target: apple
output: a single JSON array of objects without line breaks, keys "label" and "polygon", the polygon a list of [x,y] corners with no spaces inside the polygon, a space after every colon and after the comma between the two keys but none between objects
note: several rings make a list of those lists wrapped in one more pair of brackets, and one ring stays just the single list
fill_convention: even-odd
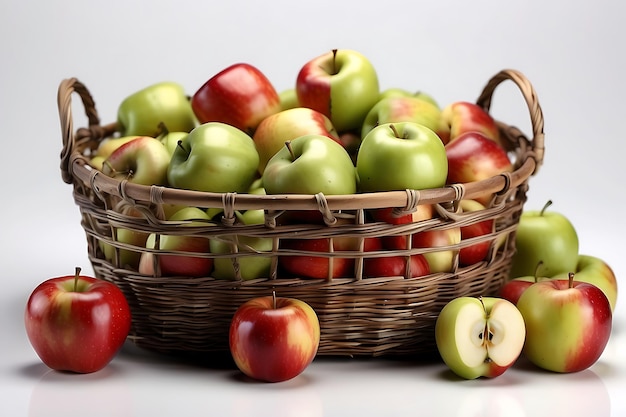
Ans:
[{"label": "apple", "polygon": [[142,136],[128,142],[120,146],[111,153],[104,161],[102,165],[102,172],[108,176],[120,180],[127,180],[133,183],[145,185],[167,185],[167,171],[169,164],[170,157],[164,145],[158,140],[152,137]]},{"label": "apple", "polygon": [[581,371],[588,368],[596,362],[602,354],[610,336],[612,325],[612,315],[610,303],[605,294],[593,284],[575,281],[575,273],[570,273],[568,279],[552,279],[536,283],[527,288],[520,297],[517,306],[524,319],[526,326],[526,339],[523,352],[526,358],[538,367],[555,372],[566,373]]},{"label": "apple", "polygon": [[536,266],[534,276],[523,276],[507,280],[499,290],[498,295],[500,297],[508,300],[516,305],[525,290],[533,284],[537,282],[548,280],[549,278],[539,274],[542,266],[542,262],[539,262]]},{"label": "apple", "polygon": [[268,162],[262,176],[262,181],[267,194],[313,194],[322,193],[326,195],[333,195],[354,194],[356,190],[356,176],[354,166],[348,153],[340,144],[326,136],[313,134],[299,137],[286,143]]},{"label": "apple", "polygon": [[[487,179],[500,174],[513,171],[513,165],[506,152],[502,147],[492,140],[480,133],[471,131],[462,134],[445,145],[445,149],[448,163],[448,169],[447,184],[465,183]],[[484,195],[474,199],[486,206],[490,202],[492,195]]]},{"label": "apple", "polygon": [[443,131],[448,133],[441,136],[445,144],[468,132],[478,132],[501,145],[499,129],[495,121],[489,113],[484,109],[476,104],[463,101],[458,101],[450,104],[443,108],[441,112],[441,122],[447,128]]},{"label": "apple", "polygon": [[[264,237],[248,236],[241,234],[216,236],[210,240],[210,251],[215,254],[238,253],[243,253],[244,256],[229,258],[219,257],[214,258],[214,269],[212,274],[213,278],[234,280],[239,279],[247,280],[265,277],[269,277],[272,260],[271,254],[273,247],[273,239]],[[248,210],[242,213],[236,212],[237,218],[243,225],[264,224],[265,220],[264,210]],[[259,255],[264,252],[268,253],[268,257]],[[254,256],[245,256],[247,254],[254,254]]]},{"label": "apple", "polygon": [[447,126],[441,124],[441,112],[438,106],[429,101],[412,96],[392,96],[380,99],[370,110],[367,114],[361,129],[361,136],[364,137],[375,127],[382,124],[404,122],[414,122],[428,127],[440,136],[446,133]]},{"label": "apple", "polygon": [[172,132],[165,130],[160,134],[156,138],[162,142],[171,158],[178,147],[179,142],[183,140],[187,135],[188,137],[189,132],[182,132],[180,131],[176,132]]},{"label": "apple", "polygon": [[[462,247],[459,251],[459,264],[463,266],[469,266],[485,260],[489,254],[492,244],[492,240],[487,240],[468,246]],[[467,240],[487,235],[495,231],[495,221],[491,219],[481,221],[475,222],[466,226],[461,226],[460,230],[461,234],[461,241]],[[484,210],[485,206],[476,200],[462,199],[459,204],[460,210],[464,213],[480,211]]]},{"label": "apple", "polygon": [[[322,279],[349,277],[354,276],[354,258],[325,255],[327,253],[331,252],[331,238],[313,238],[311,239],[281,239],[280,246],[282,254],[279,258],[279,265],[285,272],[296,277]],[[350,251],[355,250],[354,243],[345,239],[332,239],[332,251]],[[285,251],[290,251],[295,253],[287,255]],[[320,256],[316,256],[314,252],[321,252]]]},{"label": "apple", "polygon": [[26,332],[30,342],[36,353],[47,366],[54,370],[81,373],[92,373],[104,368],[115,356],[127,338],[131,325],[131,314],[129,306],[121,290],[113,283],[80,274],[81,269],[77,267],[74,276],[63,276],[46,280],[34,289],[27,301],[24,317]]},{"label": "apple", "polygon": [[230,125],[220,122],[209,122],[201,125],[193,130],[182,140],[172,156],[167,173],[169,184],[173,187],[184,189],[218,193],[237,192],[242,193],[246,192],[256,178],[259,161],[259,157],[252,138],[243,131]]},{"label": "apple", "polygon": [[[213,267],[213,258],[204,255],[210,252],[210,239],[200,236],[190,236],[182,234],[160,234],[152,233],[148,236],[145,248],[159,251],[147,251],[142,253],[138,269],[141,274],[151,276],[185,276],[202,277],[209,276]],[[168,218],[168,222],[175,222],[181,228],[197,226],[210,226],[209,217],[205,211],[195,207],[184,207]]]},{"label": "apple", "polygon": [[380,92],[378,78],[375,68],[369,60],[359,52],[351,50],[334,49],[315,58],[305,63],[298,73],[295,87],[298,100],[300,106],[314,109],[328,117],[339,133],[361,127],[366,115],[372,106],[378,101]]},{"label": "apple", "polygon": [[279,96],[271,82],[258,68],[246,63],[236,63],[220,71],[204,83],[191,98],[191,105],[200,123],[215,122],[226,123],[252,135],[257,126],[264,118],[281,110],[281,105]]},{"label": "apple", "polygon": [[542,275],[549,277],[564,273],[575,272],[577,267],[579,251],[579,240],[575,228],[569,219],[560,213],[547,210],[552,205],[552,201],[548,201],[541,210],[524,210],[520,218],[515,237],[516,251],[513,256],[510,276],[514,278],[522,276],[533,275],[535,266],[542,261]]},{"label": "apple", "polygon": [[444,145],[436,134],[430,129],[422,125],[411,122],[400,122],[380,125],[371,130],[363,139],[357,157],[356,167],[361,191],[368,192],[388,191],[397,190],[439,188],[445,184],[448,171],[448,165]]},{"label": "apple", "polygon": [[260,123],[252,137],[259,155],[259,172],[262,174],[268,161],[281,149],[285,146],[285,141],[290,141],[298,137],[312,134],[316,134],[328,137],[340,143],[338,134],[331,122],[326,116],[312,109],[301,107],[297,107],[276,113],[267,117]]},{"label": "apple", "polygon": [[280,109],[281,111],[290,109],[298,107],[301,107],[298,101],[297,95],[296,91],[294,86],[294,88],[289,88],[281,91],[279,94]]},{"label": "apple", "polygon": [[232,356],[238,369],[250,378],[268,382],[280,382],[292,379],[302,373],[315,358],[320,342],[320,325],[317,315],[310,305],[298,299],[277,297],[274,292],[272,296],[253,298],[240,306],[233,315],[229,331],[229,345]]},{"label": "apple", "polygon": [[438,103],[433,96],[427,93],[422,91],[412,92],[404,88],[392,87],[386,89],[380,92],[379,99],[380,100],[390,97],[414,97],[429,102],[438,108],[440,108]]},{"label": "apple", "polygon": [[184,89],[179,83],[166,81],[151,85],[128,96],[119,104],[117,115],[117,128],[122,136],[147,136],[156,137],[159,133],[161,124],[165,125],[170,131],[191,131],[197,124],[197,120],[192,110],[190,102]]},{"label": "apple", "polygon": [[[369,210],[369,213],[374,221],[383,222],[394,225],[399,225],[408,224],[425,220],[431,219],[434,213],[432,205],[421,204],[416,207],[415,211],[408,213],[402,213],[399,208],[393,208],[389,207]],[[410,235],[399,235],[390,233],[380,238],[384,248],[392,250],[402,250],[408,248]]]},{"label": "apple", "polygon": [[425,276],[432,272],[425,256],[420,254],[416,254],[408,256],[397,255],[374,257],[366,257],[363,261],[363,276],[367,278],[403,276],[406,278],[415,278]]},{"label": "apple", "polygon": [[[595,256],[580,254],[578,257],[576,268],[570,272],[575,272],[575,276],[577,281],[589,283],[595,285],[603,291],[607,297],[611,306],[611,310],[614,311],[616,305],[618,290],[617,280],[614,272],[607,262]],[[552,278],[563,279],[568,275],[564,274],[560,274]]]},{"label": "apple", "polygon": [[431,272],[451,272],[454,268],[456,259],[458,255],[458,249],[454,249],[461,241],[461,231],[459,227],[450,227],[452,228],[428,230],[419,232],[412,235],[412,247],[417,248],[450,248],[433,251],[428,251],[423,254],[429,265]]},{"label": "apple", "polygon": [[435,326],[435,337],[438,350],[445,364],[455,373],[459,376],[466,379],[475,379],[479,377],[493,378],[502,374],[515,363],[522,351],[525,338],[525,325],[523,317],[514,304],[504,299],[493,297],[473,297],[463,296],[454,299],[447,303],[438,315]]},{"label": "apple", "polygon": [[115,150],[120,147],[120,146],[137,138],[141,136],[133,135],[134,136],[113,137],[107,138],[102,141],[98,146],[95,152],[95,156],[101,157],[105,159]]}]

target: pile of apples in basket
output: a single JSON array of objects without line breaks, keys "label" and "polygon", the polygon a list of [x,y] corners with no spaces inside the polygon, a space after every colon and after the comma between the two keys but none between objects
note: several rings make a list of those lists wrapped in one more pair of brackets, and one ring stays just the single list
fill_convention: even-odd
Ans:
[{"label": "pile of apples in basket", "polygon": [[[499,131],[492,117],[478,105],[459,100],[442,108],[429,94],[395,88],[381,91],[376,70],[366,57],[354,50],[331,50],[302,65],[293,88],[279,93],[259,68],[240,62],[215,74],[190,97],[182,86],[172,81],[146,86],[120,101],[117,124],[119,135],[104,140],[90,157],[90,166],[108,176],[142,185],[161,185],[188,190],[222,193],[307,194],[340,195],[410,189],[422,190],[475,181],[512,171],[513,165],[499,138]],[[449,302],[439,314],[433,336],[443,362],[461,378],[496,377],[515,364],[521,354],[540,368],[559,373],[578,372],[597,362],[609,340],[618,285],[611,267],[595,256],[580,254],[576,229],[565,216],[546,207],[523,211],[516,236],[516,248],[510,277],[497,296],[459,297]],[[131,324],[130,310],[120,290],[112,283],[81,275],[79,268],[74,275],[47,280],[35,289],[26,305],[25,324],[30,343],[43,362],[55,370],[85,373],[101,370],[114,358],[128,335]],[[302,301],[269,294],[243,303],[232,319],[229,342],[235,365],[250,378],[274,382],[289,380],[304,371],[316,356],[321,330],[315,311]],[[233,271],[213,258],[193,263],[178,261],[160,265],[162,274],[230,277]],[[325,279],[328,270],[294,256],[281,267],[295,275]],[[364,264],[364,276],[402,275],[403,259],[396,266],[386,257]],[[417,276],[447,269],[445,257],[417,255],[411,271]],[[166,214],[172,219],[211,218],[210,212],[184,206]],[[485,259],[487,249],[477,245],[459,253],[459,262],[468,265]],[[447,245],[491,230],[491,224],[483,232],[479,228],[458,229],[445,235]],[[124,260],[149,276],[154,261],[141,258]],[[479,199],[460,202],[461,210],[481,210],[487,202]],[[263,222],[263,216],[243,212],[240,222]],[[372,240],[371,245],[402,245],[406,242]],[[174,236],[169,243],[164,239],[159,243],[175,250],[180,243]],[[218,243],[205,242],[208,251],[220,251]],[[241,270],[253,278],[258,264]],[[380,221],[398,221],[382,211]],[[155,244],[148,236],[142,236],[145,247]],[[430,239],[412,245],[434,245]],[[340,268],[332,274],[342,277]]]}]

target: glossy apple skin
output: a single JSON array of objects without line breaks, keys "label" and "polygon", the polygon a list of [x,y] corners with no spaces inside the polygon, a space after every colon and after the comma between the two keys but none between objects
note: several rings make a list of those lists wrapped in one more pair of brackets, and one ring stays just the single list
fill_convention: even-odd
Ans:
[{"label": "glossy apple skin", "polygon": [[445,132],[441,136],[445,144],[468,132],[478,132],[499,144],[500,144],[500,133],[497,125],[492,116],[481,107],[473,103],[462,101],[458,101],[450,104],[443,108],[441,112],[441,121],[447,128],[447,137]]},{"label": "glossy apple skin", "polygon": [[[365,258],[363,265],[363,275],[368,278],[402,276],[406,276],[407,259],[403,256],[385,256],[387,257]],[[431,272],[429,264],[425,257],[420,254],[410,255],[410,274],[409,278],[415,278],[425,276]]]},{"label": "glossy apple skin", "polygon": [[526,340],[523,353],[531,362],[543,369],[563,373],[577,372],[588,368],[600,358],[609,339],[612,326],[612,313],[608,299],[599,288],[591,284],[575,281],[570,285],[570,280],[552,279],[536,283],[526,289],[519,299],[517,306],[523,317],[526,324]]},{"label": "glossy apple skin", "polygon": [[102,172],[108,176],[120,180],[127,180],[130,182],[143,185],[167,185],[167,172],[170,160],[170,156],[162,142],[152,137],[145,136],[141,136],[125,143],[115,149],[104,161],[102,167]]},{"label": "glossy apple skin", "polygon": [[[354,276],[354,258],[348,258],[336,257],[332,258],[332,272],[330,259],[327,257],[305,254],[300,255],[284,255],[279,258],[279,263],[284,270],[292,275],[304,278],[311,278],[322,279]],[[281,248],[297,251],[316,252],[328,252],[330,247],[330,239],[326,238],[321,238],[317,239],[287,239],[281,240]],[[347,247],[342,247],[340,240],[332,244],[335,251],[344,250],[354,250],[353,246]]]},{"label": "glossy apple skin", "polygon": [[[487,179],[500,174],[513,171],[513,166],[505,150],[495,142],[478,132],[468,132],[462,134],[453,140],[446,144],[445,148],[448,162],[448,169],[447,184],[465,183]],[[491,195],[486,195],[475,198],[479,202],[484,205],[488,205]]]},{"label": "glossy apple skin", "polygon": [[438,136],[430,128],[411,122],[401,122],[380,125],[371,130],[362,141],[357,157],[356,164],[360,189],[364,192],[373,192],[412,189],[418,189],[438,188],[445,184],[448,171],[448,165],[445,148]]},{"label": "glossy apple skin", "polygon": [[[413,234],[412,239],[412,246],[416,248],[431,248],[442,247],[459,244],[461,240],[461,231],[459,227],[452,227],[454,228],[435,230],[429,230]],[[440,251],[427,252],[423,255],[429,263],[431,272],[450,272],[453,268],[457,250],[438,250]]]},{"label": "glossy apple skin", "polygon": [[337,132],[329,119],[324,115],[312,109],[301,107],[285,110],[266,117],[258,126],[253,136],[253,140],[259,154],[259,172],[262,174],[267,163],[278,151],[284,147],[286,141],[290,141],[299,137],[311,134],[316,134],[329,137],[339,143],[341,143]]},{"label": "glossy apple skin", "polygon": [[381,124],[404,122],[414,122],[428,127],[440,136],[440,132],[445,134],[446,126],[441,123],[441,111],[436,105],[429,101],[413,96],[391,96],[379,100],[370,110],[367,114],[361,129],[361,134],[363,138],[375,127]]},{"label": "glossy apple skin", "polygon": [[191,106],[200,123],[215,122],[226,123],[252,135],[257,126],[264,118],[281,110],[281,105],[279,95],[268,78],[257,68],[247,63],[238,63],[230,66],[217,73],[203,84],[191,98]]},{"label": "glossy apple skin", "polygon": [[[578,261],[575,270],[575,280],[588,283],[595,285],[603,291],[607,297],[611,306],[611,310],[614,311],[618,296],[618,283],[614,272],[607,262],[595,256],[583,254],[579,254]],[[552,278],[561,279],[566,279],[568,274],[560,274]]]},{"label": "glossy apple skin", "polygon": [[537,278],[533,276],[524,276],[515,278],[508,281],[501,287],[498,293],[498,296],[516,304],[524,291],[537,281],[548,279],[546,278]]},{"label": "glossy apple skin", "polygon": [[197,121],[184,88],[178,83],[167,81],[151,85],[128,96],[120,103],[117,114],[118,128],[121,136],[148,136],[155,137],[160,133],[162,123],[171,131],[182,131],[189,132],[197,125]]},{"label": "glossy apple skin", "polygon": [[251,137],[241,130],[233,126],[220,122],[211,122],[200,125],[185,137],[172,155],[167,174],[168,181],[172,187],[190,190],[221,193],[234,192],[244,193],[248,191],[257,174],[259,159],[258,153]]},{"label": "glossy apple skin", "polygon": [[351,194],[356,193],[356,176],[354,166],[348,153],[341,145],[334,140],[322,135],[311,134],[299,137],[289,142],[293,155],[285,145],[269,160],[262,176],[262,180],[267,194],[312,194],[322,193],[326,195]]},{"label": "glossy apple skin", "polygon": [[[475,379],[481,377],[493,378],[501,375],[514,364],[522,352],[525,334],[525,326],[521,314],[515,314],[510,321],[498,324],[505,327],[504,337],[516,338],[516,343],[511,346],[511,361],[507,363],[497,363],[489,358],[489,347],[485,346],[484,360],[477,364],[469,364],[465,362],[457,348],[458,343],[471,343],[471,335],[472,329],[466,329],[459,326],[463,318],[461,310],[471,304],[485,310],[484,321],[487,325],[491,319],[490,315],[497,303],[509,303],[509,301],[495,297],[482,297],[482,306],[479,298],[464,296],[453,299],[447,303],[439,314],[435,327],[435,337],[438,350],[443,360],[449,368],[459,376],[466,379]],[[519,334],[506,334],[509,332],[519,332]]]},{"label": "glossy apple skin", "polygon": [[258,380],[269,382],[279,382],[291,379],[302,373],[314,359],[319,346],[320,336],[320,325],[315,311],[305,302],[296,299],[276,297],[275,302],[272,296],[251,299],[240,306],[235,313],[232,319],[229,332],[229,345],[232,356],[237,366],[245,375]]},{"label": "glossy apple skin", "polygon": [[378,101],[380,92],[377,73],[371,62],[359,52],[345,49],[341,49],[325,53],[305,63],[297,75],[296,84],[296,92],[300,106],[311,108],[327,116],[340,133],[360,128],[367,113],[374,104]]},{"label": "glossy apple skin", "polygon": [[[487,257],[491,248],[492,242],[489,240],[483,242],[474,244],[470,246],[462,247],[459,251],[459,264],[463,266],[469,266],[485,260]],[[476,222],[460,228],[461,234],[461,241],[487,235],[493,232],[495,224],[492,219]],[[477,211],[485,209],[484,205],[474,200],[461,200],[459,207],[464,212],[468,212]]]},{"label": "glossy apple skin", "polygon": [[[154,252],[144,252],[141,256],[139,266],[139,273],[153,277],[156,273],[155,267],[158,263],[161,276],[185,276],[200,277],[209,276],[213,267],[214,258],[181,254],[167,254],[159,253],[156,260]],[[177,251],[188,252],[195,254],[210,253],[210,239],[199,236],[171,235],[164,234],[159,236],[159,252]],[[169,221],[181,221],[180,228],[184,228],[188,225],[203,226],[208,225],[209,216],[206,212],[195,207],[186,207],[177,211],[168,218]],[[156,236],[154,233],[147,236],[146,247],[150,249],[156,249]]]},{"label": "glossy apple skin", "polygon": [[34,289],[27,302],[24,318],[26,333],[36,353],[47,366],[54,370],[81,373],[92,373],[104,368],[115,356],[125,341],[131,327],[131,313],[125,297],[118,287],[109,282],[86,276],[78,277],[76,290],[74,290],[74,276],[64,276],[47,280]]},{"label": "glossy apple skin", "polygon": [[534,276],[537,263],[542,262],[541,275],[549,277],[576,271],[579,253],[579,240],[575,228],[569,219],[560,213],[544,209],[540,210],[525,210],[521,215],[516,234],[516,251],[513,256],[510,277],[514,278],[522,276]]}]

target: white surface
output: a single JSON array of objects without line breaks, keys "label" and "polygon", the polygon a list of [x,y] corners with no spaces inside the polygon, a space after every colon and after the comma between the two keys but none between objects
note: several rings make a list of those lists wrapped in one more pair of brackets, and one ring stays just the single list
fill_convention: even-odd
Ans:
[{"label": "white surface", "polygon": [[[434,2],[293,1],[147,2],[112,0],[106,2],[5,0],[0,3],[0,107],[5,149],[0,167],[3,181],[1,270],[4,287],[1,296],[0,414],[4,416],[283,415],[314,416],[374,415],[511,416],[626,416],[626,317],[623,299],[619,299],[611,341],[600,361],[589,370],[573,375],[554,375],[520,364],[495,380],[458,381],[439,363],[423,364],[381,360],[318,360],[301,376],[287,383],[270,385],[245,382],[232,370],[169,362],[128,345],[107,369],[93,375],[73,376],[49,372],[30,348],[23,329],[22,314],[27,295],[41,280],[69,273],[79,264],[89,273],[84,237],[69,186],[62,182],[59,171],[60,134],[55,94],[61,79],[76,75],[93,93],[103,122],[113,121],[119,100],[131,91],[164,79],[178,80],[193,93],[210,75],[239,60],[256,64],[282,89],[291,86],[302,63],[333,47],[358,49],[370,58],[378,69],[382,87],[397,86],[427,91],[444,104],[458,99],[475,100],[488,78],[504,67],[523,70],[537,90],[546,120],[546,155],[544,167],[532,181],[527,206],[538,207],[551,197],[554,209],[565,213],[578,227],[582,252],[602,257],[612,265],[622,284],[626,268],[623,252],[624,216],[622,133],[625,63],[622,51],[626,32],[622,19],[626,12],[626,3],[618,1],[444,1]],[[503,86],[495,93],[494,115],[528,132],[528,117],[523,103],[513,87]],[[76,127],[84,122],[76,111]]]}]

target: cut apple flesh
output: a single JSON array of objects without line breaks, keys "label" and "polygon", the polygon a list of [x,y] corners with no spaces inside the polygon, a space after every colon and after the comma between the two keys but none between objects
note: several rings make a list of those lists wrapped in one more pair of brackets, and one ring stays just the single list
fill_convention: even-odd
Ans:
[{"label": "cut apple flesh", "polygon": [[507,366],[517,359],[523,347],[525,336],[525,326],[523,318],[516,306],[509,302],[502,300],[495,302],[490,311],[487,323],[489,330],[489,337],[486,342],[488,357],[499,366]]},{"label": "cut apple flesh", "polygon": [[[485,309],[480,303],[468,303],[462,307],[458,314],[455,326],[455,341],[461,361],[469,367],[477,367],[487,359],[487,350],[485,346],[483,335],[487,324]],[[468,338],[472,343],[467,343]]]}]

